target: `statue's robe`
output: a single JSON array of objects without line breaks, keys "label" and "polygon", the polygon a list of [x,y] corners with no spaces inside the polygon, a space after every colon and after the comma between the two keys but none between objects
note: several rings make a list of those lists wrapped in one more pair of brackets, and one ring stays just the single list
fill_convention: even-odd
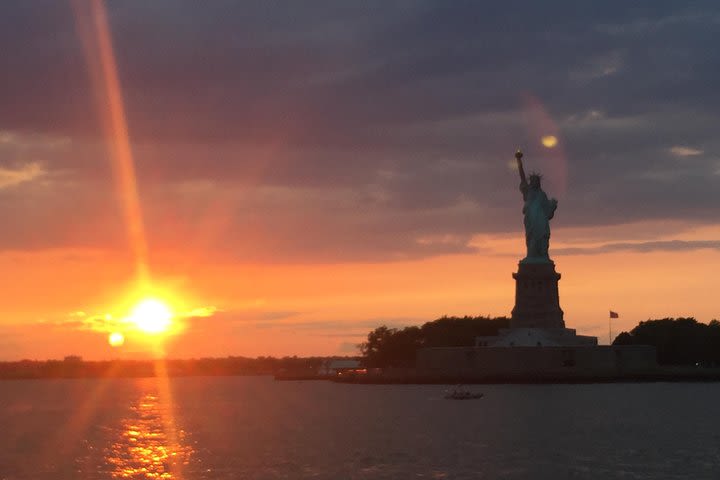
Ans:
[{"label": "statue's robe", "polygon": [[550,229],[549,220],[553,218],[556,205],[550,201],[544,191],[540,188],[533,188],[528,185],[521,185],[521,189],[525,201],[523,206],[524,222],[526,236],[527,254],[527,259],[532,260],[544,260],[549,261],[549,256],[548,251],[549,247]]}]

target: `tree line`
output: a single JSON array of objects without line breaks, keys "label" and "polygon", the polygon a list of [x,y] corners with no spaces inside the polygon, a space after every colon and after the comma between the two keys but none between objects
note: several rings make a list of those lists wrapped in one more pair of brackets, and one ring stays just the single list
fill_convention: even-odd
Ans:
[{"label": "tree line", "polygon": [[325,362],[335,359],[345,359],[350,357],[261,357],[253,358],[234,356],[219,358],[171,359],[159,361],[149,360],[129,360],[87,361],[78,356],[72,355],[60,360],[28,360],[0,362],[0,379],[70,378],[152,377],[157,375],[180,376],[218,376],[241,375],[274,375],[287,372],[314,374]]},{"label": "tree line", "polygon": [[363,357],[363,364],[368,367],[413,367],[415,363],[416,352],[418,348],[433,347],[453,347],[474,346],[476,336],[497,335],[500,328],[509,328],[509,318],[505,317],[492,318],[484,316],[470,317],[472,316],[454,317],[444,316],[436,320],[426,323],[421,326],[409,326],[402,328],[390,328],[384,325],[376,328],[369,333],[366,341],[359,345],[359,349]]},{"label": "tree line", "polygon": [[662,365],[689,365],[720,366],[720,321],[712,320],[707,324],[699,322],[693,317],[673,318],[653,319],[641,322],[629,332],[623,332],[615,338],[613,345],[654,345],[657,349],[658,363]]},{"label": "tree line", "polygon": [[[417,349],[428,347],[453,347],[474,346],[476,336],[489,336],[496,335],[500,329],[509,327],[509,319],[505,317],[492,318],[483,316],[473,317],[450,317],[446,316],[419,326],[409,326],[402,328],[390,328],[384,325],[376,328],[367,334],[367,340],[358,346],[362,356],[363,364],[368,367],[414,367]],[[613,345],[650,345],[657,347],[657,357],[659,365],[691,365],[720,366],[720,321],[713,320],[707,324],[702,323],[691,317],[652,319],[640,323],[629,332],[623,332],[614,340]]]},{"label": "tree line", "polygon": [[[419,326],[409,326],[402,328],[391,328],[383,325],[368,333],[367,340],[359,345],[363,363],[366,367],[414,367],[417,349],[428,347],[453,347],[474,346],[476,337],[497,335],[500,329],[509,327],[509,318],[480,316],[451,317],[445,316]],[[658,363],[662,365],[689,365],[720,366],[720,321],[716,320],[704,324],[691,317],[653,319],[641,322],[629,332],[621,332],[612,345],[651,345],[657,347]],[[173,376],[217,375],[275,375],[281,373],[316,373],[323,363],[333,359],[358,357],[250,357],[230,356],[225,358],[174,359],[162,361],[162,374]],[[0,378],[71,378],[94,377],[144,377],[158,375],[158,362],[150,360],[85,361],[77,356],[69,356],[62,360],[0,362]]]}]

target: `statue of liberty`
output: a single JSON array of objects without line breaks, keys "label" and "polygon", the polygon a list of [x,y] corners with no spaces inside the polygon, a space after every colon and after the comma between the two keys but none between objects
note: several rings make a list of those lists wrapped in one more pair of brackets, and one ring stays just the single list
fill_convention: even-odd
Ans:
[{"label": "statue of liberty", "polygon": [[556,199],[549,199],[541,187],[541,175],[534,173],[530,174],[528,183],[526,178],[521,159],[523,155],[519,149],[515,155],[521,180],[520,189],[523,195],[524,204],[523,208],[527,255],[520,263],[552,263],[549,257],[548,248],[549,250],[550,228],[549,222],[553,217],[558,204]]}]

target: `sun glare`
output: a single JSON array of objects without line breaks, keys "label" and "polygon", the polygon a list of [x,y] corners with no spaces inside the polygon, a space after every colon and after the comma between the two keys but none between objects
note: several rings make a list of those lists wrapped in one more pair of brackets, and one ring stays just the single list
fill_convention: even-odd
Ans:
[{"label": "sun glare", "polygon": [[129,320],[136,325],[138,329],[146,333],[153,334],[158,334],[167,331],[171,325],[173,315],[167,304],[155,299],[146,299],[138,303],[132,311]]},{"label": "sun glare", "polygon": [[552,135],[548,135],[541,138],[541,142],[544,146],[548,148],[552,148],[556,146],[558,142],[558,138]]},{"label": "sun glare", "polygon": [[108,335],[108,343],[113,347],[118,347],[123,345],[125,340],[124,336],[122,333],[118,332],[114,332]]}]

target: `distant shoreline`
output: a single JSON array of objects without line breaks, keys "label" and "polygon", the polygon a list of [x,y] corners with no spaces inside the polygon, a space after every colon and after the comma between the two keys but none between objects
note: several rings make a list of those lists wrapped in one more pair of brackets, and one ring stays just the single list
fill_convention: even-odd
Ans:
[{"label": "distant shoreline", "polygon": [[641,383],[664,382],[720,382],[720,368],[662,366],[650,371],[641,373],[604,375],[581,373],[562,373],[558,372],[527,374],[505,375],[442,376],[435,376],[419,374],[412,369],[398,369],[376,374],[356,374],[333,376],[329,378],[320,376],[311,378],[289,375],[275,376],[276,380],[286,381],[299,380],[329,380],[336,383],[357,384],[369,385],[374,384],[440,384],[444,385],[465,384],[584,384],[607,383]]},{"label": "distant shoreline", "polygon": [[348,357],[287,357],[283,358],[263,357],[256,358],[236,357],[193,359],[83,361],[80,357],[71,356],[61,360],[0,362],[0,380],[147,378],[163,376],[171,377],[250,376],[270,376],[279,381],[327,381],[350,384],[500,384],[580,384],[605,383],[692,382],[720,382],[720,367],[661,366],[645,372],[629,374],[595,375],[579,372],[553,372],[516,375],[433,376],[420,374],[414,368],[371,369],[366,373],[346,373],[339,375],[318,374],[318,367],[329,360]]},{"label": "distant shoreline", "polygon": [[419,384],[440,384],[444,385],[467,384],[590,384],[613,383],[647,383],[670,382],[674,383],[693,382],[720,382],[720,372],[717,368],[709,372],[698,371],[676,372],[661,372],[636,375],[593,376],[589,375],[539,375],[505,376],[470,377],[432,377],[411,375],[407,376],[393,376],[389,377],[375,376],[338,377],[331,380],[337,383],[360,384]]},{"label": "distant shoreline", "polygon": [[[207,377],[270,377],[279,382],[321,381],[344,384],[363,385],[447,385],[470,384],[585,384],[634,383],[707,383],[720,382],[720,372],[663,373],[626,376],[587,376],[565,377],[541,376],[506,377],[456,377],[448,378],[412,376],[402,377],[384,377],[380,376],[364,377],[331,377],[319,375],[275,375],[271,373],[251,373],[247,372],[231,373],[210,373],[202,372],[182,374],[167,374],[168,378]],[[155,372],[131,374],[71,375],[58,376],[0,375],[0,381],[61,380],[84,380],[156,378],[162,376]]]},{"label": "distant shoreline", "polygon": [[62,360],[25,360],[10,362],[0,362],[0,380],[26,379],[67,379],[90,378],[137,378],[162,376],[175,377],[204,376],[257,376],[264,375],[271,376],[290,372],[294,375],[313,376],[324,363],[336,359],[344,359],[356,357],[260,357],[256,358],[236,357],[184,359],[124,360],[86,361],[77,356],[69,356]]}]

